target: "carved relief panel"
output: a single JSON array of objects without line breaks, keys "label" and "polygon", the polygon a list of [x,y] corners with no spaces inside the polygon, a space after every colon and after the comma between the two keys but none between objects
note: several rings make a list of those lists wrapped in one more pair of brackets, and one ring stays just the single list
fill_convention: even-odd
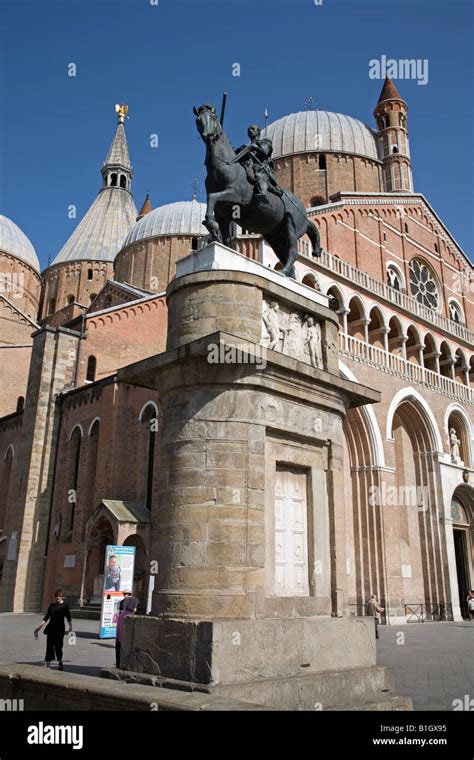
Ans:
[{"label": "carved relief panel", "polygon": [[322,336],[321,325],[313,315],[291,310],[281,305],[275,300],[269,301],[263,300],[262,335],[261,344],[271,350],[275,350],[307,363],[318,369],[324,369],[322,347]]}]

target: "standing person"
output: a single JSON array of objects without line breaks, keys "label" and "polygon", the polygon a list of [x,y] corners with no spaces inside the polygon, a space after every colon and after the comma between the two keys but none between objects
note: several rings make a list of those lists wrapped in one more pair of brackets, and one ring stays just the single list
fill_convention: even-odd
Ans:
[{"label": "standing person", "polygon": [[51,661],[55,659],[55,654],[58,661],[58,670],[63,671],[63,640],[65,633],[65,617],[68,621],[69,625],[69,632],[72,632],[72,621],[68,603],[65,601],[63,593],[61,589],[55,591],[55,601],[49,605],[47,612],[40,625],[33,631],[37,639],[38,633],[45,624],[49,622],[44,632],[47,636],[47,642],[45,659],[47,667],[51,667]]},{"label": "standing person", "polygon": [[119,604],[119,611],[122,611],[124,608],[124,604],[127,598],[133,595],[131,591],[123,591],[124,597]]},{"label": "standing person", "polygon": [[468,594],[467,599],[468,612],[469,616],[469,620],[472,621],[474,620],[474,591],[470,591]]},{"label": "standing person", "polygon": [[133,596],[128,596],[122,601],[123,609],[119,612],[117,621],[115,649],[116,653],[116,667],[120,668],[120,657],[123,621],[125,617],[136,613],[138,605],[138,599]]},{"label": "standing person", "polygon": [[384,608],[380,607],[375,594],[372,594],[369,600],[367,607],[367,614],[374,617],[375,621],[375,628],[376,638],[379,639],[378,627],[380,620],[379,616],[384,610]]}]

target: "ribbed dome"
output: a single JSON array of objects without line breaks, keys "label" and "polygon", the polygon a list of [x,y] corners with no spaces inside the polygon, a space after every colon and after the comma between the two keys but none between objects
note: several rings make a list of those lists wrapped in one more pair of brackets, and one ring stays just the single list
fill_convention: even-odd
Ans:
[{"label": "ribbed dome", "polygon": [[172,235],[205,235],[209,233],[202,223],[206,210],[206,205],[195,200],[185,202],[177,202],[164,205],[155,209],[142,218],[130,231],[122,247],[122,249],[137,241],[159,236]]},{"label": "ribbed dome", "polygon": [[273,140],[273,157],[278,158],[282,156],[296,153],[320,151],[331,151],[362,156],[377,160],[378,157],[374,132],[360,121],[347,115],[324,111],[309,110],[287,115],[269,125],[261,134]]},{"label": "ribbed dome", "polygon": [[0,215],[0,252],[10,254],[27,264],[39,273],[40,269],[39,261],[34,248],[30,241],[27,237],[15,223],[3,215]]}]

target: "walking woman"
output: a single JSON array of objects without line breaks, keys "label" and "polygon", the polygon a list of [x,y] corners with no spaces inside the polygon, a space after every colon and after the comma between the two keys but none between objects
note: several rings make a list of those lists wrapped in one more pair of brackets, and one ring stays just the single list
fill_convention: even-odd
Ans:
[{"label": "walking woman", "polygon": [[63,640],[65,633],[65,618],[67,618],[69,625],[69,632],[72,632],[72,622],[68,603],[64,600],[62,589],[55,590],[55,602],[51,603],[43,620],[39,627],[34,632],[36,639],[42,627],[49,621],[49,622],[44,632],[47,637],[47,642],[45,659],[47,667],[51,667],[51,661],[55,659],[55,654],[58,661],[58,670],[63,671]]}]

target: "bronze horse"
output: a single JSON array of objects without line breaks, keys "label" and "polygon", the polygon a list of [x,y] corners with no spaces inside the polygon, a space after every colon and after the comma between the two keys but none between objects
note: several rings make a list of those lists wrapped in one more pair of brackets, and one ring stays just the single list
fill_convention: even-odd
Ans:
[{"label": "bronze horse", "polygon": [[231,241],[230,228],[232,220],[247,231],[260,234],[271,247],[283,265],[281,273],[294,279],[296,278],[294,264],[298,257],[297,242],[302,235],[307,234],[312,244],[312,256],[320,256],[321,250],[319,233],[312,221],[308,219],[303,203],[289,191],[285,189],[281,197],[269,192],[264,202],[255,198],[253,185],[248,181],[245,169],[239,162],[234,161],[236,154],[212,106],[204,105],[194,110],[197,128],[206,146],[206,154],[205,165],[207,169],[207,175],[205,183],[207,194],[207,205],[206,214],[203,224],[210,231],[211,240],[217,240],[229,246]]}]

